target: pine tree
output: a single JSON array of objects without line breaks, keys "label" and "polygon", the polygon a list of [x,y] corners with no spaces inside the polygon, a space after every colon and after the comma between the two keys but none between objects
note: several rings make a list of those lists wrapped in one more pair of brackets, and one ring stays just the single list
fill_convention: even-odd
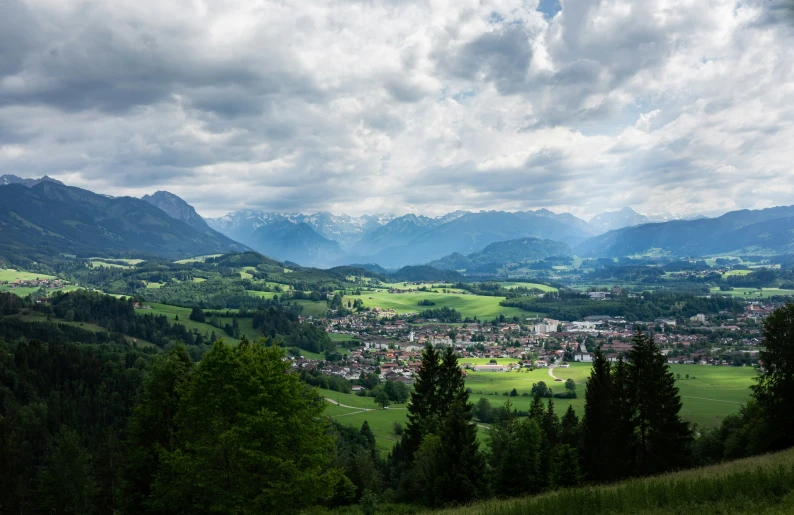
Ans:
[{"label": "pine tree", "polygon": [[763,332],[765,349],[761,354],[765,372],[753,387],[753,394],[761,411],[768,433],[765,431],[767,438],[759,447],[777,450],[791,447],[794,443],[794,370],[794,304],[789,303],[773,312],[764,322]]},{"label": "pine tree", "polygon": [[562,444],[555,447],[554,459],[551,476],[551,485],[555,487],[571,487],[576,486],[582,482],[582,476],[579,465],[579,454],[575,448],[566,444]]},{"label": "pine tree", "polygon": [[578,448],[580,437],[580,426],[579,419],[575,413],[573,406],[569,404],[568,408],[561,420],[561,426],[560,439],[561,443],[569,445],[574,448]]},{"label": "pine tree", "polygon": [[599,481],[609,478],[608,465],[611,459],[610,436],[612,429],[612,415],[610,406],[611,396],[611,367],[599,347],[596,351],[592,370],[586,384],[584,416],[582,422],[583,465],[587,476],[591,481]]},{"label": "pine tree", "polygon": [[437,485],[437,499],[440,504],[461,503],[468,502],[483,494],[485,483],[485,460],[479,449],[476,425],[472,424],[471,405],[468,401],[468,395],[463,389],[463,394],[454,399],[444,420],[440,434],[441,444],[439,455],[439,473]]},{"label": "pine tree", "polygon": [[410,462],[414,454],[419,447],[423,436],[426,432],[432,432],[436,425],[438,402],[438,397],[437,393],[440,368],[438,351],[433,348],[432,344],[428,344],[422,352],[422,363],[418,373],[407,409],[408,413],[408,419],[398,451],[392,455],[400,462],[400,458]]},{"label": "pine tree", "polygon": [[452,402],[458,394],[458,390],[465,389],[463,375],[458,363],[457,357],[452,347],[448,346],[445,350],[441,359],[438,376],[438,406],[442,410],[450,406]]},{"label": "pine tree", "polygon": [[634,339],[634,346],[626,355],[631,362],[628,375],[633,394],[638,445],[638,472],[643,475],[665,472],[687,466],[690,462],[692,433],[688,425],[679,415],[682,405],[675,379],[666,362],[665,358],[651,336],[645,336],[638,331]]},{"label": "pine tree", "polygon": [[540,395],[535,395],[529,409],[529,417],[535,420],[539,424],[537,425],[542,425],[543,418],[546,411],[542,401]]},{"label": "pine tree", "polygon": [[612,370],[609,409],[612,424],[608,439],[607,448],[611,455],[606,457],[605,463],[608,467],[606,479],[612,480],[636,474],[636,456],[635,431],[636,425],[634,417],[633,399],[629,377],[629,366],[621,356]]},{"label": "pine tree", "polygon": [[560,421],[555,412],[553,399],[549,398],[546,411],[543,417],[542,427],[546,435],[547,440],[552,447],[558,443],[560,436]]},{"label": "pine tree", "polygon": [[365,439],[373,459],[377,458],[377,454],[375,436],[370,427],[366,419],[361,426],[360,433]]},{"label": "pine tree", "polygon": [[500,419],[489,432],[490,444],[490,452],[488,456],[491,472],[492,491],[498,495],[513,496],[537,492],[540,488],[540,450],[542,438],[542,432],[537,422],[529,417],[519,420],[516,414],[509,411],[509,400],[506,409],[507,415]]}]

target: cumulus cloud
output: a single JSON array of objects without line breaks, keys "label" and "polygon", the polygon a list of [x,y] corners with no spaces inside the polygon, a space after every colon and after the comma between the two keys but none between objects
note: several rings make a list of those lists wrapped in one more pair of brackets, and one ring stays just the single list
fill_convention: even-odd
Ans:
[{"label": "cumulus cloud", "polygon": [[787,0],[368,0],[351,2],[244,0],[6,0],[0,20],[0,171],[29,177],[47,174],[71,184],[110,194],[142,195],[163,188],[182,196],[206,216],[244,208],[292,211],[439,213],[452,210],[552,208],[586,216],[628,204],[643,212],[707,213],[793,203],[794,121],[794,20]]}]

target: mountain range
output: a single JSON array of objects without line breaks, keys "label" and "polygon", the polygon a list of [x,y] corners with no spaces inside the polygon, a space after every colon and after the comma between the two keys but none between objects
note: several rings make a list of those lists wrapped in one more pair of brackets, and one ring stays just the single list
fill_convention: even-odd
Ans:
[{"label": "mountain range", "polygon": [[82,256],[138,254],[184,257],[247,250],[244,246],[209,228],[198,229],[172,217],[160,209],[140,199],[129,197],[109,197],[46,179],[29,182],[10,180],[0,187],[0,252],[5,256],[14,256],[28,259],[65,254]]},{"label": "mountain range", "polygon": [[543,209],[519,212],[489,211],[474,212],[458,211],[441,216],[375,214],[355,217],[324,212],[312,214],[239,211],[217,218],[203,219],[190,204],[173,194],[162,190],[140,198],[112,197],[68,186],[48,177],[25,179],[10,175],[0,176],[0,253],[36,256],[59,254],[94,255],[146,254],[170,256],[191,256],[252,249],[276,259],[311,266],[331,267],[353,263],[368,263],[380,270],[428,264],[438,269],[490,272],[507,265],[575,255],[586,257],[618,257],[653,253],[681,257],[696,257],[729,253],[762,254],[794,253],[794,206],[730,212],[716,218],[658,221],[627,208],[597,215],[587,222],[569,213],[556,213]]}]

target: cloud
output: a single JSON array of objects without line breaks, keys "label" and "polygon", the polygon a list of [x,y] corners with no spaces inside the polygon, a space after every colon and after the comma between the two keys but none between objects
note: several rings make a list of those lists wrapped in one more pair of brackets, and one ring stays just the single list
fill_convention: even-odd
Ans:
[{"label": "cloud", "polygon": [[793,184],[794,90],[794,15],[785,0],[636,0],[457,0],[321,2],[316,1],[158,0],[51,0],[39,1],[7,0],[0,23],[0,171],[25,176],[51,175],[74,185],[116,195],[140,195],[164,188],[184,197],[206,216],[244,208],[295,211],[438,213],[459,209],[523,209],[546,207],[587,216],[627,204],[650,213],[669,211],[685,214],[792,203],[787,187],[763,186]]}]

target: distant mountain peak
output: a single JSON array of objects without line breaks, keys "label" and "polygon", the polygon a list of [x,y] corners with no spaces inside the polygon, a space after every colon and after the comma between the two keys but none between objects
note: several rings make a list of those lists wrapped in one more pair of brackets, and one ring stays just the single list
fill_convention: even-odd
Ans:
[{"label": "distant mountain peak", "polygon": [[143,195],[142,200],[160,209],[173,218],[182,221],[195,228],[206,229],[210,229],[206,222],[195,210],[191,205],[178,196],[167,191],[158,191],[151,195]]},{"label": "distant mountain peak", "polygon": [[649,218],[643,215],[639,214],[629,206],[625,206],[619,210],[604,212],[596,215],[591,218],[589,225],[601,233],[619,229],[626,227],[638,225],[651,222]]},{"label": "distant mountain peak", "polygon": [[0,185],[19,184],[29,187],[35,186],[43,182],[49,182],[63,185],[63,183],[46,175],[40,178],[23,178],[9,174],[0,176]]}]

